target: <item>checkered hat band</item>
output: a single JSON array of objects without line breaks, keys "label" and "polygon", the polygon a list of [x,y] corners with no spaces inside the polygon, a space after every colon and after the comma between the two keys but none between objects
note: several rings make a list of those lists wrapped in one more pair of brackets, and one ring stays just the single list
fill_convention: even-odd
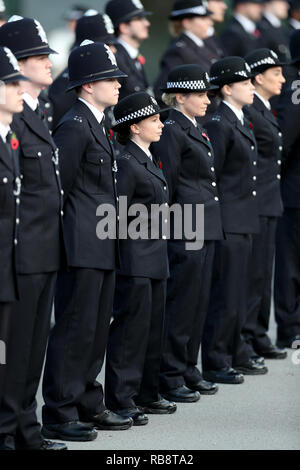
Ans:
[{"label": "checkered hat band", "polygon": [[151,105],[136,111],[116,121],[116,125],[118,125],[128,121],[146,117],[151,115],[157,112],[157,110]]},{"label": "checkered hat band", "polygon": [[246,71],[242,70],[244,71],[241,71],[235,72],[235,75],[239,75],[244,77],[249,78],[249,77]]},{"label": "checkered hat band", "polygon": [[209,85],[202,80],[197,80],[199,81],[193,81],[173,82],[167,82],[167,89],[178,88],[182,88],[192,90],[197,90],[206,89]]},{"label": "checkered hat band", "polygon": [[276,63],[274,59],[270,57],[269,57],[262,59],[254,63],[250,64],[249,64],[251,69],[252,69],[261,65],[269,64],[272,65],[276,65]]},{"label": "checkered hat band", "polygon": [[197,6],[199,7],[194,7],[185,9],[177,10],[172,11],[171,15],[174,17],[176,16],[180,16],[184,14],[194,14],[205,15],[207,12],[206,8],[203,6]]}]

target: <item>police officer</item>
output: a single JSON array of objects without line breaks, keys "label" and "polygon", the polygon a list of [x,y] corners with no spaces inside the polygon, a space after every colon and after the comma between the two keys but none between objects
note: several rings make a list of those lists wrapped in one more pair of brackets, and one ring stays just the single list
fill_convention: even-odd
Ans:
[{"label": "police officer", "polygon": [[[117,169],[112,146],[106,134],[102,123],[105,108],[117,104],[120,85],[117,78],[125,76],[118,68],[114,55],[107,45],[86,40],[70,54],[69,63],[70,89],[77,89],[78,100],[61,121],[54,133],[54,139],[61,151],[60,170],[65,193],[63,225],[68,269],[63,269],[58,276],[55,304],[55,316],[56,322],[49,339],[43,385],[44,405],[43,410],[43,432],[46,437],[80,441],[94,440],[97,434],[84,423],[91,423],[98,429],[116,430],[130,428],[132,419],[119,417],[105,408],[103,401],[102,387],[96,380],[103,363],[112,309],[115,280],[115,270],[118,259],[116,236],[108,237],[95,234],[97,227],[105,217],[100,217],[102,204],[109,205],[114,212],[117,205],[115,173]],[[116,213],[110,219],[114,233],[116,228]]]},{"label": "police officer", "polygon": [[262,14],[262,0],[233,0],[233,17],[221,35],[221,41],[226,54],[230,56],[239,56],[243,57],[254,49],[264,46],[263,38],[256,24],[261,18]]},{"label": "police officer", "polygon": [[204,378],[222,383],[240,384],[244,379],[242,372],[246,374],[265,374],[267,370],[264,365],[251,358],[251,353],[240,346],[241,330],[246,318],[247,310],[247,292],[248,266],[251,244],[251,234],[259,232],[259,223],[257,203],[256,174],[257,161],[256,144],[252,130],[242,111],[243,106],[252,104],[254,95],[254,87],[251,83],[251,71],[247,63],[241,57],[228,57],[212,65],[211,72],[211,82],[220,87],[220,92],[223,100],[212,118],[207,124],[207,129],[215,154],[215,166],[216,180],[219,188],[222,220],[226,239],[217,242],[211,296],[202,348]]},{"label": "police officer", "polygon": [[281,61],[285,62],[290,59],[289,48],[289,39],[283,27],[282,22],[287,19],[288,15],[289,4],[287,0],[265,0],[263,15],[257,26],[263,38],[264,46],[274,51],[278,56]]},{"label": "police officer", "polygon": [[[215,25],[220,26],[224,21],[225,14],[228,7],[224,0],[209,0],[207,3],[207,8],[212,13],[210,17],[214,24]],[[220,58],[224,57],[224,52],[220,38],[215,29],[213,25],[208,31],[208,37],[204,41],[205,45],[211,49],[215,50],[216,59],[212,60],[214,61]]]},{"label": "police officer", "polygon": [[111,19],[113,23],[118,41],[115,45],[117,51],[116,53],[117,61],[122,71],[128,75],[128,78],[119,80],[122,86],[120,93],[120,99],[134,92],[145,91],[151,92],[144,68],[145,58],[138,52],[141,45],[149,36],[149,31],[150,23],[147,18],[151,13],[145,10],[140,0],[110,0],[106,6],[106,13]]},{"label": "police officer", "polygon": [[282,204],[280,186],[282,155],[283,146],[282,135],[278,121],[273,114],[269,100],[273,96],[279,96],[285,79],[282,73],[282,64],[274,50],[264,48],[256,50],[244,57],[255,76],[253,82],[255,89],[254,103],[245,108],[245,114],[253,127],[253,132],[256,139],[258,152],[257,167],[257,195],[260,223],[260,233],[253,234],[251,254],[249,265],[249,283],[247,320],[243,327],[242,333],[247,342],[253,347],[253,355],[262,356],[269,359],[278,359],[287,357],[287,353],[275,347],[268,336],[271,303],[272,275],[275,247],[275,236],[278,217],[282,215]]},{"label": "police officer", "polygon": [[[0,112],[0,220],[1,265],[0,280],[1,287],[0,302],[0,333],[1,349],[0,372],[0,403],[4,387],[6,352],[9,336],[9,329],[13,304],[18,298],[18,293],[16,275],[16,263],[15,250],[18,239],[19,211],[19,205],[15,201],[20,198],[20,185],[21,181],[19,169],[18,152],[19,143],[16,136],[12,136],[10,126],[12,122],[14,113],[20,113],[23,109],[23,103],[21,81],[26,79],[21,73],[16,59],[9,48],[0,47],[0,54],[1,74],[0,79],[2,84],[0,88],[1,97]],[[0,449],[3,444],[0,437]]]},{"label": "police officer", "polygon": [[[154,155],[161,159],[163,170],[167,179],[170,193],[169,199],[171,204],[177,204],[181,209],[186,224],[181,225],[182,220],[177,218],[175,212],[174,228],[171,224],[171,234],[168,246],[170,269],[170,277],[167,288],[166,317],[163,352],[161,368],[161,393],[165,398],[178,402],[194,402],[200,398],[200,394],[215,394],[218,386],[203,379],[197,367],[198,357],[209,296],[215,241],[223,238],[219,201],[215,175],[213,150],[205,130],[197,124],[196,117],[205,115],[208,104],[207,92],[213,88],[210,84],[208,75],[198,64],[178,66],[171,71],[163,91],[163,98],[166,104],[173,107],[166,122],[161,140],[152,146]],[[204,221],[198,216],[199,205],[204,205]],[[195,232],[193,237],[187,237],[189,221]],[[187,238],[192,238],[195,244],[190,246],[187,242]],[[178,225],[182,227],[182,234],[176,234]],[[189,217],[187,212],[190,207],[191,213]],[[204,226],[204,233],[200,230]]]},{"label": "police officer", "polygon": [[289,16],[285,29],[285,31],[289,38],[295,30],[300,29],[300,0],[291,0],[290,3],[289,12]]},{"label": "police officer", "polygon": [[[57,450],[66,449],[65,445],[52,443],[42,439],[40,427],[36,415],[36,402],[35,398],[41,374],[50,325],[50,320],[57,272],[61,261],[61,226],[62,192],[58,166],[58,150],[38,112],[38,98],[41,88],[52,84],[50,54],[54,52],[49,46],[45,32],[41,24],[34,19],[14,17],[0,28],[0,45],[10,47],[19,61],[21,72],[32,81],[24,82],[23,88],[24,110],[14,118],[12,129],[19,138],[20,148],[20,167],[22,186],[19,223],[19,240],[17,246],[17,270],[20,301],[13,305],[11,332],[8,346],[6,386],[0,410],[0,433],[10,439],[12,447],[23,449]],[[20,203],[18,198],[15,203]]]},{"label": "police officer", "polygon": [[[97,42],[103,42],[112,47],[112,45],[115,41],[114,30],[111,20],[107,15],[98,13],[96,10],[88,10],[81,19],[78,20],[76,28],[76,44],[77,46],[87,39]],[[69,79],[68,68],[66,68],[54,81],[49,90],[49,98],[53,106],[53,129],[56,127],[60,120],[64,115],[72,106],[77,101],[77,95],[75,90],[67,91],[69,83]],[[114,47],[111,51],[115,52]]]},{"label": "police officer", "polygon": [[280,97],[277,110],[279,123],[283,136],[283,154],[281,187],[284,209],[283,217],[279,219],[276,240],[274,293],[275,309],[275,318],[277,322],[277,347],[292,347],[294,340],[300,340],[300,326],[299,287],[300,283],[299,258],[300,249],[299,245],[300,207],[299,183],[300,179],[300,135],[299,130],[300,122],[299,89],[296,84],[299,79],[300,65],[300,29],[292,34],[290,42],[290,51],[292,60],[290,69],[293,74],[294,79],[287,83]]},{"label": "police officer", "polygon": [[208,37],[208,32],[214,23],[210,20],[211,12],[206,8],[206,3],[201,0],[175,0],[169,18],[173,27],[174,33],[177,37],[172,42],[161,58],[160,73],[155,83],[154,89],[157,99],[161,99],[161,86],[165,84],[169,73],[174,67],[186,64],[197,64],[201,66],[204,71],[208,72],[213,61],[219,58],[215,50],[210,48],[204,43],[204,39]]},{"label": "police officer", "polygon": [[[118,159],[118,190],[119,198],[126,196],[125,214],[120,214],[120,225],[129,208],[134,204],[142,204],[148,212],[142,229],[144,234],[140,239],[133,239],[129,233],[127,239],[120,240],[120,250],[121,268],[118,273],[114,306],[114,320],[111,325],[106,360],[106,376],[105,384],[106,405],[124,416],[132,417],[135,425],[147,425],[148,417],[143,413],[168,414],[176,412],[176,404],[163,399],[159,394],[159,377],[162,342],[162,336],[166,294],[166,280],[169,274],[166,236],[164,228],[168,222],[168,197],[167,184],[161,168],[154,161],[149,149],[150,143],[159,141],[163,126],[159,114],[162,111],[153,97],[143,91],[129,96],[120,101],[114,110],[116,122],[115,129],[122,144],[126,144],[124,152]],[[165,212],[160,222],[155,220],[155,214],[151,211],[155,204],[161,206]],[[126,227],[126,231],[133,219],[129,218]],[[158,231],[154,236],[155,227]]]}]

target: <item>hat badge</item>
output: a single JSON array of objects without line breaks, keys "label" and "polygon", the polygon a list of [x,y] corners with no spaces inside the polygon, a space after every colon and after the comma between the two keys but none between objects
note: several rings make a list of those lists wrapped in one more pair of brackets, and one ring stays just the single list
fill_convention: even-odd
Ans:
[{"label": "hat badge", "polygon": [[205,76],[205,78],[208,83],[210,79],[208,74],[206,71]]},{"label": "hat badge", "polygon": [[278,59],[278,55],[272,50],[270,50],[271,54],[274,58]]},{"label": "hat badge", "polygon": [[105,44],[104,46],[108,55],[108,57],[111,62],[111,64],[117,67],[117,63],[115,55],[113,53],[109,47]]},{"label": "hat badge", "polygon": [[248,73],[252,72],[251,71],[251,69],[249,65],[248,64],[247,62],[245,65],[245,66]]},{"label": "hat badge", "polygon": [[103,14],[103,19],[106,30],[108,34],[114,34],[114,28],[112,22],[110,18],[107,14]]},{"label": "hat badge", "polygon": [[140,0],[131,0],[134,6],[138,9],[143,9],[143,6]]},{"label": "hat badge", "polygon": [[17,59],[15,57],[12,53],[10,49],[6,47],[4,47],[4,50],[6,54],[8,59],[11,64],[16,71],[20,72],[20,70]]},{"label": "hat badge", "polygon": [[47,38],[46,33],[42,26],[39,22],[40,21],[34,20],[38,33],[38,34],[41,39],[41,41],[47,44],[48,44],[48,42]]}]

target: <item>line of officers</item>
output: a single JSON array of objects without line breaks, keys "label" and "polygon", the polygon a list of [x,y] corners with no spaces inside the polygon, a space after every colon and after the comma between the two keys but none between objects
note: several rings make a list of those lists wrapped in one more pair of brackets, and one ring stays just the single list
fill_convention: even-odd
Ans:
[{"label": "line of officers", "polygon": [[[297,30],[291,37],[289,63],[285,63],[269,48],[254,49],[245,57],[229,56],[212,63],[210,74],[198,64],[178,65],[170,70],[161,88],[161,106],[148,92],[140,91],[119,99],[122,88],[133,76],[106,44],[95,37],[86,39],[71,52],[68,65],[68,93],[76,93],[75,101],[50,134],[39,98],[41,89],[52,84],[50,56],[52,52],[42,25],[37,20],[14,16],[0,30],[1,81],[5,84],[0,110],[0,190],[1,266],[0,327],[1,339],[6,345],[6,364],[0,364],[0,449],[65,450],[66,445],[52,440],[87,441],[97,438],[97,430],[123,430],[149,423],[148,414],[170,414],[176,412],[177,403],[197,402],[202,394],[214,395],[218,390],[217,383],[242,384],[246,375],[265,375],[268,371],[263,358],[284,359],[287,355],[283,347],[290,347],[300,334],[299,289],[299,140],[300,116],[297,93],[292,80],[286,82],[281,67],[289,65],[289,77],[299,75],[300,34]],[[147,205],[191,204],[194,224],[197,204],[204,204],[204,247],[200,250],[187,251],[184,239],[129,240],[99,239],[96,235],[96,225],[106,220],[96,209],[103,204],[109,204],[118,209],[119,196],[127,196],[128,206],[138,203]],[[108,5],[119,19],[114,21],[121,32],[148,16],[139,0],[111,0]],[[178,19],[197,19],[209,13],[201,2],[175,1],[172,14]],[[276,236],[275,300],[278,328],[277,347],[268,338],[273,264]],[[36,396],[48,342],[43,383],[43,427],[37,422]],[[117,144],[105,125],[105,113],[112,107]],[[203,129],[201,122],[207,112],[211,100],[217,108]],[[106,354],[105,391],[97,380]],[[279,95],[276,118],[268,100]],[[55,324],[49,335],[53,298],[55,302]],[[201,344],[202,374],[197,368]],[[148,230],[153,222],[149,211]],[[162,124],[160,116],[168,117]]]}]

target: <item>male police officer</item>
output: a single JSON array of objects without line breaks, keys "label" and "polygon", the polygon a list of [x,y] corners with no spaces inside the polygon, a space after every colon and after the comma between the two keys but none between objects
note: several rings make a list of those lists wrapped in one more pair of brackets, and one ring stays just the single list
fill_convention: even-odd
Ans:
[{"label": "male police officer", "polygon": [[[118,69],[115,57],[107,45],[86,40],[70,54],[69,63],[70,90],[77,89],[78,100],[61,121],[54,133],[54,138],[60,150],[61,175],[65,193],[64,216],[64,234],[66,245],[68,271],[64,270],[59,273],[55,304],[56,323],[50,335],[44,378],[43,432],[46,437],[82,441],[96,438],[95,431],[87,429],[85,423],[91,423],[98,429],[114,430],[127,429],[133,424],[131,418],[123,418],[106,409],[103,403],[103,393],[101,385],[96,380],[103,364],[113,303],[116,264],[118,260],[117,242],[115,237],[101,239],[96,236],[97,216],[103,204],[116,208],[117,202],[115,173],[117,169],[113,149],[102,124],[105,108],[117,104],[120,85],[117,79],[126,75]],[[110,221],[116,229],[116,216]]]},{"label": "male police officer", "polygon": [[263,16],[261,20],[258,24],[258,28],[262,35],[265,47],[273,50],[278,56],[280,60],[287,61],[290,59],[289,46],[289,41],[288,36],[282,26],[282,21],[287,19],[288,16],[289,4],[287,0],[265,0]]},{"label": "male police officer", "polygon": [[144,40],[149,38],[149,28],[150,24],[147,18],[151,13],[145,10],[140,0],[110,0],[106,6],[106,13],[112,20],[118,40],[116,44],[117,51],[116,55],[118,63],[122,71],[128,75],[128,78],[120,80],[122,87],[120,91],[120,99],[134,92],[145,91],[149,91],[149,87],[144,68],[145,58],[139,54],[139,48]]},{"label": "male police officer", "polygon": [[21,72],[32,81],[24,82],[24,110],[14,120],[12,128],[20,140],[20,165],[22,188],[20,210],[19,241],[17,247],[17,266],[20,301],[13,305],[13,317],[7,355],[7,370],[6,385],[0,410],[0,433],[5,441],[9,440],[12,448],[22,449],[53,450],[67,449],[65,445],[52,443],[42,439],[40,428],[36,415],[36,402],[35,398],[41,374],[50,325],[50,319],[57,271],[60,265],[61,249],[60,245],[61,231],[62,190],[59,175],[57,149],[46,126],[40,118],[38,97],[42,87],[52,84],[51,69],[52,65],[48,57],[53,51],[49,47],[44,29],[38,21],[28,18],[14,17],[0,28],[0,45],[9,46],[19,61]]},{"label": "male police officer", "polygon": [[10,126],[13,119],[13,114],[21,112],[23,108],[22,88],[20,81],[26,79],[21,73],[16,59],[8,48],[0,47],[0,79],[2,84],[0,88],[0,199],[0,262],[1,266],[0,277],[1,290],[0,297],[0,402],[4,384],[6,352],[13,302],[18,299],[15,259],[15,250],[17,242],[17,229],[19,220],[17,200],[20,196],[20,178],[18,156],[18,150],[19,144],[16,138],[12,138]]}]

